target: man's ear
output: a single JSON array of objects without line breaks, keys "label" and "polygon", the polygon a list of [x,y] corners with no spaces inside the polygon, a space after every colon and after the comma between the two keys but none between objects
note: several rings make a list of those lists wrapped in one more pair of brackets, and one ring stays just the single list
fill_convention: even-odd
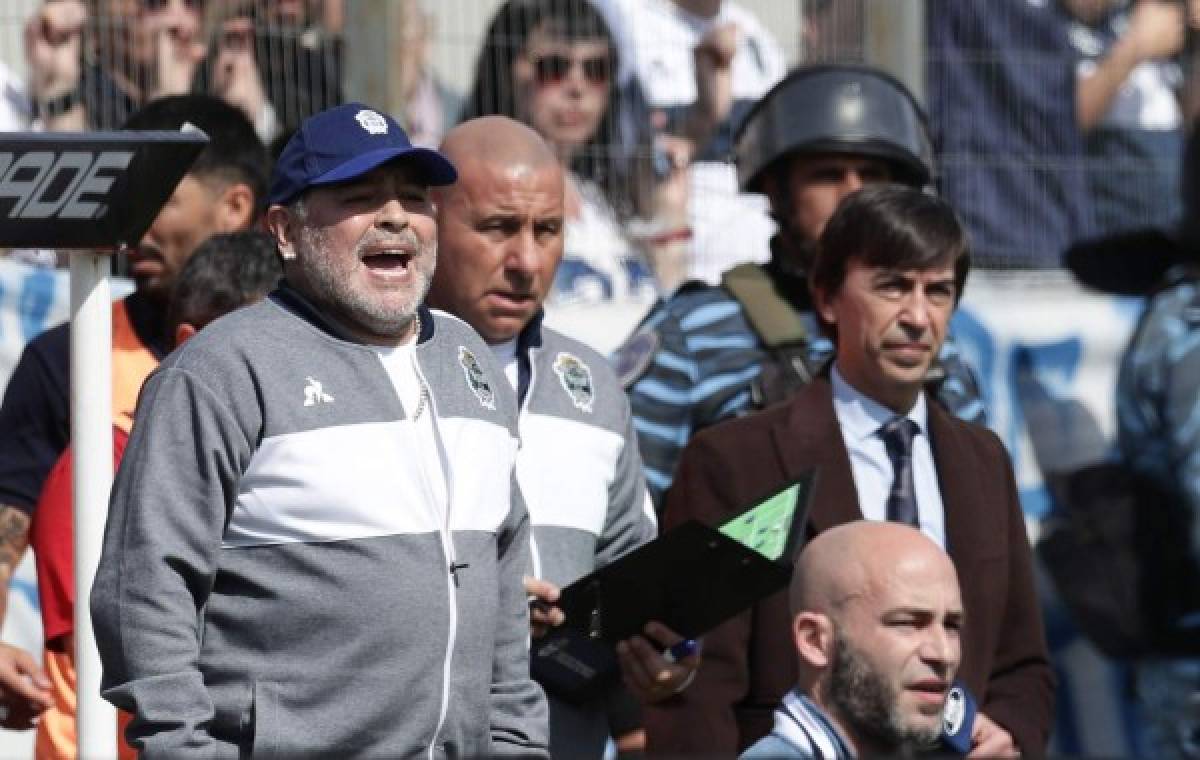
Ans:
[{"label": "man's ear", "polygon": [[183,322],[176,327],[174,339],[174,347],[178,348],[198,332],[197,328],[189,322]]},{"label": "man's ear", "polygon": [[833,308],[832,300],[823,289],[813,288],[811,295],[817,314],[821,317],[823,321],[831,325],[836,325],[836,314]]},{"label": "man's ear", "polygon": [[803,663],[807,663],[813,669],[823,670],[832,664],[835,637],[832,622],[827,615],[810,611],[802,611],[794,617],[792,628],[793,640],[798,656]]},{"label": "man's ear", "polygon": [[255,208],[255,196],[253,190],[245,183],[234,182],[227,186],[221,193],[217,201],[217,221],[218,232],[226,233],[248,230],[254,222]]},{"label": "man's ear", "polygon": [[265,217],[265,226],[268,232],[274,237],[281,257],[286,261],[296,259],[295,244],[295,230],[293,215],[282,205],[273,205],[268,208]]}]

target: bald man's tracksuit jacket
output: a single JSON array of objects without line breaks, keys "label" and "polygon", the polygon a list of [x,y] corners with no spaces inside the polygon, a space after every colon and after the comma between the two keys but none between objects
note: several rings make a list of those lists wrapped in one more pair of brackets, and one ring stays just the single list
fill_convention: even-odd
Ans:
[{"label": "bald man's tracksuit jacket", "polygon": [[134,714],[131,739],[150,757],[406,757],[545,756],[547,714],[543,693],[529,678],[527,605],[520,578],[530,562],[528,516],[513,479],[518,409],[490,350],[464,322],[424,310],[415,361],[430,392],[447,480],[448,507],[433,498],[417,425],[409,421],[376,351],[340,337],[309,304],[285,286],[266,301],[221,318],[168,358],[145,385],[128,450],[117,478],[91,605],[103,664],[105,698]]},{"label": "bald man's tracksuit jacket", "polygon": [[[522,331],[518,345],[521,449],[517,459],[518,481],[533,524],[533,574],[563,587],[656,537],[657,527],[653,506],[646,489],[628,400],[608,361],[587,346],[540,324],[539,318]],[[577,706],[550,695],[550,748],[556,758],[601,758],[610,729],[603,700]]]}]

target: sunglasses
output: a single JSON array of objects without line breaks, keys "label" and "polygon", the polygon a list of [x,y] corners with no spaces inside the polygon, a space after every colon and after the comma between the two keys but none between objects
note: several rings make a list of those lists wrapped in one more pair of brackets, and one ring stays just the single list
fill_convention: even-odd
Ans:
[{"label": "sunglasses", "polygon": [[[141,0],[141,7],[148,12],[156,12],[164,10],[170,4],[170,0]],[[204,11],[206,0],[183,0],[182,4],[187,10]]]},{"label": "sunglasses", "polygon": [[593,86],[602,86],[607,84],[610,78],[611,68],[609,57],[604,55],[580,59],[575,59],[562,54],[552,53],[532,59],[535,81],[541,86],[552,86],[560,84],[565,80],[573,66],[578,63],[581,67],[585,80]]}]

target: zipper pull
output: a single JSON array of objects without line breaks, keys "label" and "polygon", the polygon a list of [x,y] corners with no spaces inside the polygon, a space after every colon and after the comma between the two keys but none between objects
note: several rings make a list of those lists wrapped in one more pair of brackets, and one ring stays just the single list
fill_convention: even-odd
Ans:
[{"label": "zipper pull", "polygon": [[451,562],[449,566],[449,570],[453,578],[456,587],[460,585],[459,582],[458,570],[469,568],[469,563],[465,563]]}]

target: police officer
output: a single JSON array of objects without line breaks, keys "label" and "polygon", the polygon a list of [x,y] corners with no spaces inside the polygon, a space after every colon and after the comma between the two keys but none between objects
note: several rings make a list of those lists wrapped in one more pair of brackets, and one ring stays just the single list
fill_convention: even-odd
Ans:
[{"label": "police officer", "polygon": [[[1123,461],[1145,484],[1138,509],[1153,507],[1159,512],[1153,562],[1143,558],[1143,571],[1154,573],[1142,587],[1141,612],[1153,636],[1137,665],[1137,697],[1145,744],[1139,751],[1147,757],[1200,758],[1200,474],[1200,131],[1194,131],[1187,146],[1184,170],[1184,221],[1180,232],[1161,254],[1152,249],[1111,250],[1120,259],[1108,261],[1110,285],[1129,278],[1129,259],[1143,259],[1168,268],[1151,294],[1121,364],[1117,387],[1117,435]],[[1146,500],[1146,494],[1159,494],[1158,504]]]},{"label": "police officer", "polygon": [[[916,101],[900,82],[879,71],[861,66],[824,65],[797,68],[763,97],[748,114],[736,138],[735,149],[741,188],[766,194],[779,227],[767,265],[743,264],[724,274],[720,287],[688,282],[666,301],[659,303],[617,355],[620,371],[630,395],[648,485],[657,504],[670,484],[681,450],[693,433],[720,420],[766,406],[803,386],[831,355],[832,345],[818,332],[805,274],[815,241],[841,199],[866,184],[891,181],[921,188],[931,183],[934,168],[925,119]],[[956,416],[981,422],[984,412],[975,380],[949,341],[929,377],[932,394]]]}]

